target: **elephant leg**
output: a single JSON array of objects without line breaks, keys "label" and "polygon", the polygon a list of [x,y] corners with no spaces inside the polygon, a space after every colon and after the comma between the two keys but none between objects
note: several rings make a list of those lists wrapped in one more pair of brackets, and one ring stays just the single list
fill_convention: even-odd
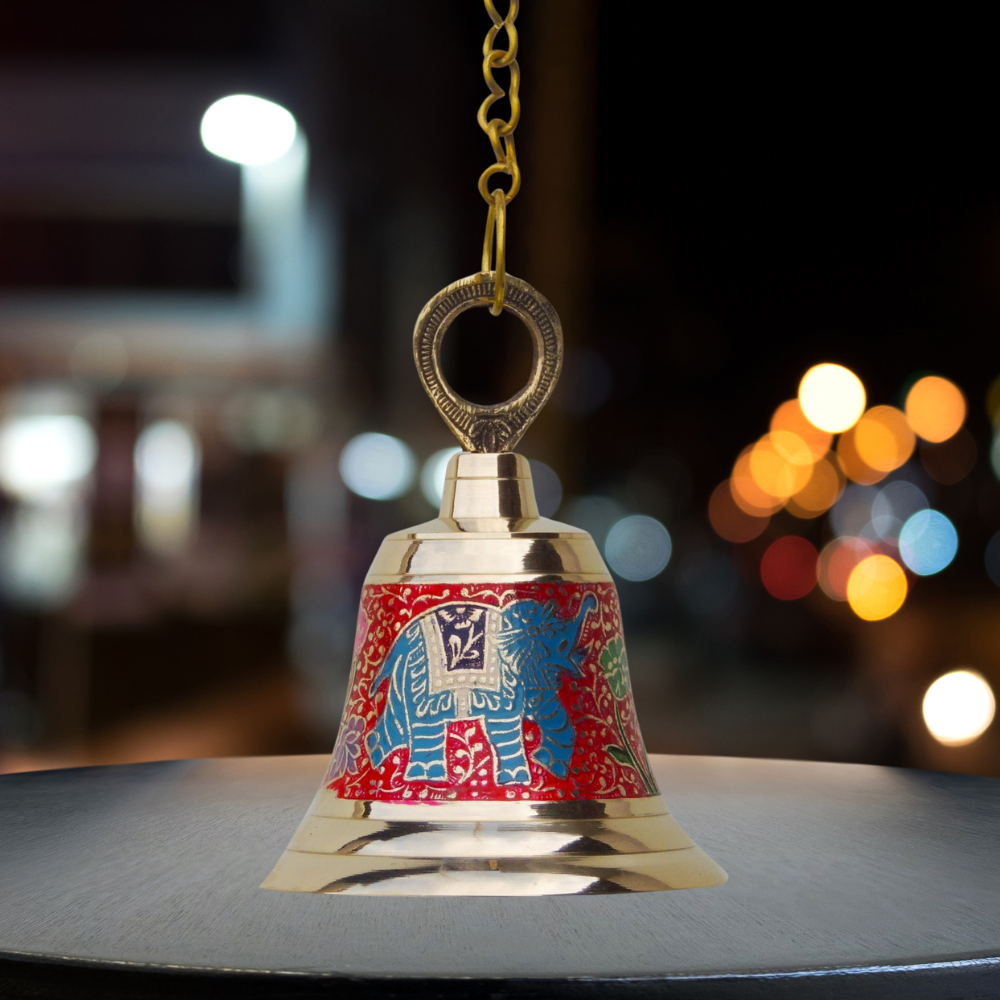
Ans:
[{"label": "elephant leg", "polygon": [[429,722],[410,722],[410,754],[404,777],[408,781],[421,780],[435,782],[447,781],[446,749],[447,725],[446,720],[434,720]]},{"label": "elephant leg", "polygon": [[487,736],[495,751],[498,759],[497,778],[498,784],[530,784],[531,776],[524,750],[522,716],[518,714],[508,717],[486,716],[484,723]]},{"label": "elephant leg", "polygon": [[532,716],[539,726],[541,739],[539,748],[533,753],[533,759],[548,770],[556,777],[563,778],[567,775],[575,744],[576,733],[559,698],[554,691],[545,691],[532,711]]}]

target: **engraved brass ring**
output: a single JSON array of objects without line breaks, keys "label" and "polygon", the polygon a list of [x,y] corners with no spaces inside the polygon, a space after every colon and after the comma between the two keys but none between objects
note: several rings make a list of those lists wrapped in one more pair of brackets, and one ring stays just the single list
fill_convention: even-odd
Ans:
[{"label": "engraved brass ring", "polygon": [[445,380],[441,364],[441,346],[447,330],[458,314],[475,307],[492,307],[496,296],[496,282],[491,274],[476,274],[449,285],[429,301],[418,318],[414,332],[414,356],[420,380],[439,412],[467,452],[490,453],[511,451],[550,397],[561,371],[563,350],[561,323],[555,309],[535,288],[517,278],[507,274],[503,307],[518,317],[527,327],[533,341],[533,356],[531,372],[527,385],[507,402],[491,405],[475,404],[458,395]]}]

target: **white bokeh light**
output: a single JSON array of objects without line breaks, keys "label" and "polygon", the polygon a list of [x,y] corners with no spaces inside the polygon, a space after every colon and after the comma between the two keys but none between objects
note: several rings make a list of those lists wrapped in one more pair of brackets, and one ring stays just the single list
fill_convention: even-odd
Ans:
[{"label": "white bokeh light", "polygon": [[58,494],[86,477],[93,468],[97,451],[96,437],[90,424],[82,417],[71,415],[24,415],[11,418],[0,427],[0,484],[10,493],[22,500],[37,501]]},{"label": "white bokeh light", "polygon": [[199,460],[199,448],[197,440],[190,428],[178,421],[162,420],[149,425],[140,434],[135,447],[136,470],[143,487],[160,492],[189,490],[198,470]]},{"label": "white bokeh light", "polygon": [[295,139],[297,127],[294,117],[284,108],[272,102],[250,95],[241,94],[224,97],[212,104],[204,114],[201,124],[201,139],[206,149],[218,156],[245,165],[263,164],[276,160],[288,151]]},{"label": "white bokeh light", "polygon": [[988,728],[995,715],[995,697],[989,684],[977,671],[962,669],[949,672],[932,683],[925,694],[922,707],[924,720],[932,736],[940,743],[950,746],[960,746],[974,741]]},{"label": "white bokeh light", "polygon": [[453,456],[461,451],[457,446],[440,450],[431,455],[425,462],[422,468],[420,481],[422,494],[433,507],[438,508],[441,504],[448,462]]},{"label": "white bokeh light", "polygon": [[666,528],[656,519],[643,515],[631,515],[617,522],[609,531],[605,544],[605,555],[610,568],[623,579],[637,582],[651,579],[663,571],[669,561],[672,550],[672,540]]},{"label": "white bokeh light", "polygon": [[380,433],[368,432],[359,435],[349,441],[341,453],[339,466],[342,479],[351,491],[363,497],[379,500],[390,500],[402,496],[412,485],[415,472],[415,461],[411,449],[400,439]]},{"label": "white bokeh light", "polygon": [[196,526],[198,490],[201,461],[200,443],[194,429],[178,420],[160,420],[148,425],[137,438],[134,457],[136,476],[136,521],[141,541],[146,548],[162,555],[172,555],[184,550],[193,535]]}]

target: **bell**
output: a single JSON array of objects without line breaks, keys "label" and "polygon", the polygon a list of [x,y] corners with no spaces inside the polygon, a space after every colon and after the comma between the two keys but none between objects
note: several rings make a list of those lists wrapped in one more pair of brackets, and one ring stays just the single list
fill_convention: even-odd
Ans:
[{"label": "bell", "polygon": [[529,285],[508,275],[504,306],[524,319],[537,345],[532,377],[522,394],[497,407],[477,407],[454,394],[440,370],[439,343],[452,317],[469,306],[491,304],[496,289],[490,275],[476,275],[450,286],[428,304],[417,323],[414,352],[424,385],[466,448],[449,461],[439,518],[385,538],[364,583],[348,697],[328,771],[303,821],[263,887],[296,892],[416,895],[532,895],[659,890],[719,885],[726,873],[689,839],[666,809],[647,760],[633,702],[616,588],[591,536],[582,530],[539,516],[528,461],[511,450],[483,448],[483,443],[516,441],[550,394],[561,363],[561,330],[553,308]]}]

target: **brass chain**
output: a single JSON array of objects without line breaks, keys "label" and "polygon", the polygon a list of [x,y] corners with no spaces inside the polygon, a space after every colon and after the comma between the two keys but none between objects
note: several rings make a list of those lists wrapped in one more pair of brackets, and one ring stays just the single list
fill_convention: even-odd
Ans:
[{"label": "brass chain", "polygon": [[[517,162],[513,135],[520,117],[519,83],[521,73],[516,59],[518,40],[515,24],[520,0],[510,0],[506,17],[501,18],[492,0],[483,0],[493,24],[486,36],[483,47],[483,74],[490,93],[479,108],[477,121],[490,140],[497,162],[486,168],[479,178],[479,190],[489,208],[484,244],[482,273],[495,272],[495,290],[492,314],[497,317],[502,310],[506,284],[505,255],[506,207],[519,192],[521,176]],[[487,119],[487,112],[495,102],[505,96],[505,92],[493,76],[493,69],[510,68],[509,98],[511,113],[509,122],[499,118]],[[499,188],[491,192],[488,187],[489,179],[500,172],[511,177],[511,187],[505,192]],[[494,49],[494,42],[501,29],[506,31],[508,49]],[[495,266],[490,267],[495,243]]]}]

